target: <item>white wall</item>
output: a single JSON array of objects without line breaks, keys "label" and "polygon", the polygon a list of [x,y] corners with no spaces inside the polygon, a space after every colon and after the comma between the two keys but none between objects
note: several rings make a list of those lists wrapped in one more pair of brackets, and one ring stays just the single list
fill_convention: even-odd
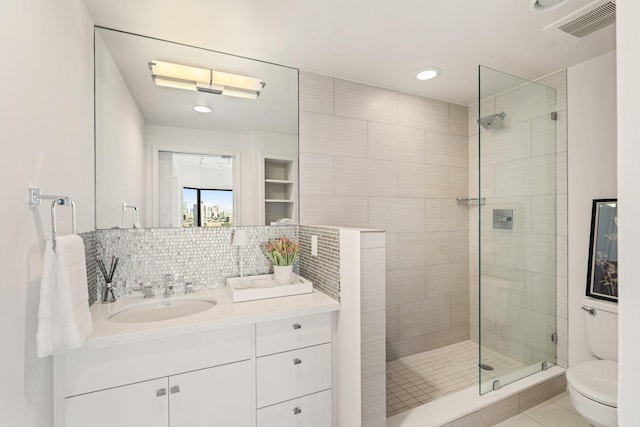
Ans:
[{"label": "white wall", "polygon": [[[96,117],[100,118],[96,122],[96,157],[98,161],[96,165],[96,192],[98,196],[96,202],[96,227],[101,229],[120,226],[122,218],[122,202],[138,207],[141,213],[140,220],[145,227],[144,214],[148,209],[145,205],[146,150],[145,121],[126,83],[106,46],[100,36],[96,33],[95,40],[96,62]],[[123,226],[132,227],[133,214],[128,210]]]},{"label": "white wall", "polygon": [[[44,241],[51,233],[48,203],[31,210],[27,203],[27,186],[37,183],[45,194],[65,194],[76,202],[78,214],[78,232],[92,230],[94,225],[93,180],[93,24],[81,0],[35,1],[5,0],[0,3],[0,35],[4,67],[0,67],[0,79],[5,82],[0,99],[0,145],[0,198],[3,202],[0,225],[2,283],[0,287],[0,340],[2,347],[0,370],[0,426],[42,427],[50,426],[52,421],[52,358],[36,359],[35,334]],[[68,212],[59,206],[59,233],[69,232]]]},{"label": "white wall", "polygon": [[568,210],[569,214],[568,231],[568,252],[569,256],[568,269],[569,366],[591,358],[585,346],[583,313],[580,307],[581,300],[585,298],[592,200],[600,198],[616,198],[616,52],[614,51],[572,67],[568,69]]},{"label": "white wall", "polygon": [[640,370],[637,365],[640,358],[640,335],[639,331],[640,319],[640,287],[638,283],[640,276],[640,246],[640,227],[636,224],[640,214],[640,192],[637,187],[640,182],[640,168],[638,164],[640,157],[640,142],[638,136],[638,101],[640,97],[640,59],[637,54],[640,44],[640,2],[632,0],[618,0],[617,29],[618,65],[617,69],[618,87],[618,196],[620,200],[619,215],[619,260],[621,268],[619,278],[623,285],[620,292],[619,311],[620,338],[619,351],[619,369],[618,410],[619,426],[624,427],[637,425],[640,418],[640,405],[638,405],[638,393],[640,381]]}]

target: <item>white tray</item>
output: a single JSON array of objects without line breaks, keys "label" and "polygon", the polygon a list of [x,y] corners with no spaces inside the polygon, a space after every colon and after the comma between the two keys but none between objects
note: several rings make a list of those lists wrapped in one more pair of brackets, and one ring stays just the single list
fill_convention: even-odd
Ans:
[{"label": "white tray", "polygon": [[278,297],[309,293],[313,291],[312,282],[294,273],[292,275],[292,284],[286,285],[281,285],[273,280],[273,274],[260,275],[256,276],[226,278],[226,287],[233,302],[239,302]]}]

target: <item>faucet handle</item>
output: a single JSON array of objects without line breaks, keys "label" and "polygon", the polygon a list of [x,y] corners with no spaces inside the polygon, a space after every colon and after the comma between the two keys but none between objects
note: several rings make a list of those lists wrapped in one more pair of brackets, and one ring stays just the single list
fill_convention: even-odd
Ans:
[{"label": "faucet handle", "polygon": [[184,289],[184,293],[186,294],[193,293],[195,289],[194,287],[194,283],[192,282],[185,282]]}]

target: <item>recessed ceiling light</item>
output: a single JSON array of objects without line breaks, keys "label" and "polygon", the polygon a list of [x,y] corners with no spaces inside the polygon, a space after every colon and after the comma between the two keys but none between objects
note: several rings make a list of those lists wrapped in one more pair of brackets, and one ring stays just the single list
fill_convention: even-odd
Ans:
[{"label": "recessed ceiling light", "polygon": [[546,12],[554,9],[560,6],[569,2],[571,0],[533,0],[530,7],[535,12]]},{"label": "recessed ceiling light", "polygon": [[434,78],[439,75],[441,71],[439,68],[434,67],[430,67],[416,73],[416,78],[419,80],[429,80]]},{"label": "recessed ceiling light", "polygon": [[194,110],[201,113],[208,113],[212,112],[212,109],[210,107],[202,105],[197,105],[193,107]]}]

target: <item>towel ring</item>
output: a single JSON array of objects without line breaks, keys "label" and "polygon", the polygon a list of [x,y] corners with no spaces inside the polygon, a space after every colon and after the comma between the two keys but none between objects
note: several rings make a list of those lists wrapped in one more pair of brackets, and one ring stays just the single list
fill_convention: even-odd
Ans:
[{"label": "towel ring", "polygon": [[59,198],[61,199],[54,200],[51,204],[51,211],[52,233],[52,245],[54,252],[56,249],[56,236],[57,230],[55,209],[56,205],[71,206],[72,210],[72,233],[76,235],[76,210],[75,203],[68,198]]},{"label": "towel ring", "polygon": [[68,196],[45,195],[41,195],[40,188],[31,187],[29,190],[29,206],[34,207],[40,205],[42,199],[53,199],[51,206],[51,215],[52,237],[52,245],[54,252],[56,248],[56,237],[57,233],[56,214],[55,209],[56,205],[71,206],[72,210],[72,233],[76,235],[76,209],[75,204]]}]

